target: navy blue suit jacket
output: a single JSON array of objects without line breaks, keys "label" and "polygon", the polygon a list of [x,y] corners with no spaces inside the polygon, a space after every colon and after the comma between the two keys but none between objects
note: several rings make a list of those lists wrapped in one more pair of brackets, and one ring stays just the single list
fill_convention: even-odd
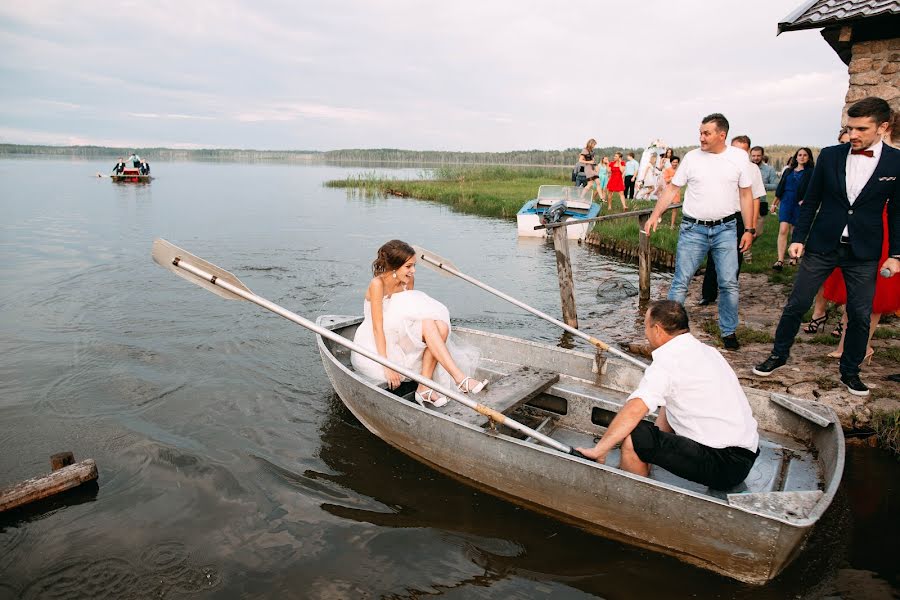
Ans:
[{"label": "navy blue suit jacket", "polygon": [[900,255],[900,152],[884,143],[877,167],[851,207],[846,190],[846,164],[851,144],[843,144],[824,148],[819,155],[806,195],[803,200],[799,219],[792,236],[792,242],[806,243],[805,250],[820,253],[833,252],[839,243],[844,227],[848,227],[851,248],[855,256],[864,260],[879,260],[884,236],[882,216],[886,202],[888,206],[889,255]]}]

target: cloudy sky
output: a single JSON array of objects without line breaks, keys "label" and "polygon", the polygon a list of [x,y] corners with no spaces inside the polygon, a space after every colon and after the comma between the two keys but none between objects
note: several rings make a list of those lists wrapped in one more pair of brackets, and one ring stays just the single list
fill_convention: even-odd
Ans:
[{"label": "cloudy sky", "polygon": [[524,0],[457,0],[442,3],[417,0],[310,2],[303,0],[143,0],[135,2],[30,0],[0,2],[0,142],[54,144],[281,149],[393,148],[489,151],[578,147],[591,135],[603,145],[639,146],[658,136],[673,144],[694,144],[699,118],[711,112],[722,111],[732,123],[732,132],[750,134],[754,142],[825,146],[834,140],[847,87],[847,69],[815,30],[775,35],[777,22],[798,6],[801,0],[700,0],[568,3]]}]

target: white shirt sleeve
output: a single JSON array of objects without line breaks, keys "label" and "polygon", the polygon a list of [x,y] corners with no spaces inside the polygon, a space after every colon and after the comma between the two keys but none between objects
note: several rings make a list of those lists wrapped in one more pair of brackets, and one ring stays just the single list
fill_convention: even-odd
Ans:
[{"label": "white shirt sleeve", "polygon": [[686,185],[688,180],[690,165],[691,167],[691,154],[687,153],[681,162],[670,183],[678,187],[682,187]]},{"label": "white shirt sleeve", "polygon": [[763,183],[761,171],[757,165],[751,163],[752,184],[751,191],[753,198],[760,198],[766,196],[766,191],[764,183]]},{"label": "white shirt sleeve", "polygon": [[636,390],[629,396],[628,400],[635,398],[640,398],[646,405],[651,412],[657,411],[658,407],[666,405],[666,398],[669,394],[670,382],[670,375],[663,365],[658,364],[655,362],[647,368]]}]

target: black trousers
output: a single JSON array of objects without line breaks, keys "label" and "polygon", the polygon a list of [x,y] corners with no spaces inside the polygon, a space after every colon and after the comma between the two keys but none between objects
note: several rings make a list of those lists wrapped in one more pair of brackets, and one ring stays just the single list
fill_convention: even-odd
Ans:
[{"label": "black trousers", "polygon": [[657,465],[680,477],[720,490],[727,490],[733,488],[745,480],[752,468],[759,453],[740,447],[712,448],[689,438],[660,430],[654,425],[642,420],[630,434],[636,454],[644,462]]},{"label": "black trousers", "polygon": [[626,199],[633,199],[635,191],[635,180],[633,175],[626,175],[624,178],[624,184],[625,188],[624,192]]},{"label": "black trousers", "polygon": [[[718,286],[716,268],[711,251],[707,256],[706,268],[702,284],[702,298],[711,302],[717,300],[718,294]],[[741,214],[737,212],[736,222],[736,226],[738,245],[738,274],[739,276],[743,255],[740,251],[740,242],[745,230]]]},{"label": "black trousers", "polygon": [[844,374],[857,375],[866,350],[878,268],[878,260],[861,260],[854,255],[849,244],[839,244],[836,249],[828,253],[806,252],[803,257],[791,293],[778,324],[772,354],[781,357],[787,357],[801,323],[802,317],[811,306],[817,292],[834,269],[840,266],[846,283],[847,293],[846,311],[848,319],[843,352],[840,362],[840,372]]}]

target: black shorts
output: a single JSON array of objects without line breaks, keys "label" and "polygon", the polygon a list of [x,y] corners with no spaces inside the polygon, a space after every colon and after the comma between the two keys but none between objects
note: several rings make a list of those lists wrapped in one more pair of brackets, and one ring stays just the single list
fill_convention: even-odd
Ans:
[{"label": "black shorts", "polygon": [[658,427],[642,419],[631,433],[632,443],[639,458],[644,462],[657,465],[685,479],[706,485],[711,488],[721,490],[729,489],[744,481],[752,468],[759,453],[740,447],[712,448],[683,436],[661,431]]},{"label": "black shorts", "polygon": [[767,201],[760,201],[760,205],[759,214],[760,217],[764,217],[768,215],[769,213],[769,205]]},{"label": "black shorts", "polygon": [[588,177],[588,181],[592,181],[600,179],[599,178],[599,176],[595,175],[593,176]]}]

